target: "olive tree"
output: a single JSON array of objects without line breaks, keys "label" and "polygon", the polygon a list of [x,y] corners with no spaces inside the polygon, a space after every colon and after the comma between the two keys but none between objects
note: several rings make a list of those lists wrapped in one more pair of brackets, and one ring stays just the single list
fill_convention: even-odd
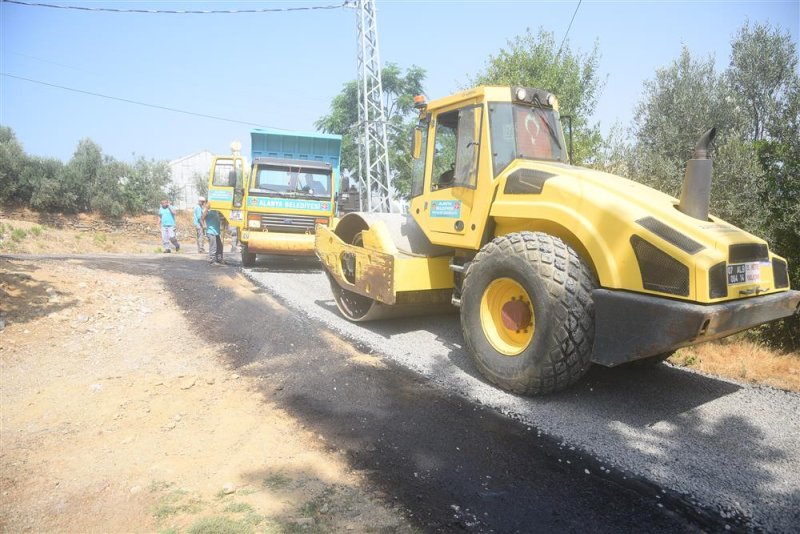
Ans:
[{"label": "olive tree", "polygon": [[518,85],[539,88],[555,94],[559,101],[561,115],[572,115],[574,150],[574,163],[585,164],[595,161],[602,142],[598,124],[589,123],[604,84],[598,71],[600,55],[597,41],[589,53],[573,52],[567,42],[561,47],[557,47],[554,34],[541,28],[535,34],[529,29],[523,34],[510,39],[505,47],[496,54],[490,56],[485,67],[469,79],[469,85]]}]

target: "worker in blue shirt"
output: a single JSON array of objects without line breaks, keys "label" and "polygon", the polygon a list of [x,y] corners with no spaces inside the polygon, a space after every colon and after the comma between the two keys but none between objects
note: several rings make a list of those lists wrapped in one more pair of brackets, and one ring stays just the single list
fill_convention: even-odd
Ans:
[{"label": "worker in blue shirt", "polygon": [[208,237],[209,247],[209,260],[212,265],[223,265],[223,247],[221,235],[220,215],[218,211],[209,209],[208,203],[205,203],[201,223]]},{"label": "worker in blue shirt", "polygon": [[193,222],[196,231],[197,247],[197,253],[205,253],[204,247],[205,235],[202,223],[202,218],[204,205],[206,202],[206,198],[202,196],[198,196],[198,202],[194,209]]},{"label": "worker in blue shirt", "polygon": [[168,199],[161,200],[161,206],[159,209],[159,214],[161,226],[161,231],[163,247],[163,253],[171,253],[170,244],[174,246],[176,252],[180,251],[180,245],[177,239],[175,228],[175,213]]}]

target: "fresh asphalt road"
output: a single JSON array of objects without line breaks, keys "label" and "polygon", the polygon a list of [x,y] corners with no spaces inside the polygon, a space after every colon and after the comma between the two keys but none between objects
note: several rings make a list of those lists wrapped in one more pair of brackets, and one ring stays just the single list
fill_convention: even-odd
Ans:
[{"label": "fresh asphalt road", "polygon": [[244,274],[291,308],[306,316],[311,324],[330,329],[349,342],[412,371],[442,391],[503,416],[509,425],[518,421],[530,427],[530,442],[548,436],[562,451],[577,454],[579,472],[600,473],[624,485],[643,480],[662,490],[661,499],[703,509],[723,521],[750,529],[787,532],[800,530],[800,395],[770,388],[746,386],[663,365],[650,369],[594,369],[585,380],[567,391],[539,398],[525,398],[498,390],[477,373],[464,346],[457,314],[407,318],[357,324],[344,320],[337,310],[325,275],[315,259],[259,258],[258,264]]}]

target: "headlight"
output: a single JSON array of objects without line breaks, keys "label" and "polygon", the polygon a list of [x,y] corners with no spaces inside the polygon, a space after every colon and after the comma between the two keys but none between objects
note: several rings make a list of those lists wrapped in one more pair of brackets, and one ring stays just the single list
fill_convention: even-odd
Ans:
[{"label": "headlight", "polygon": [[261,223],[260,219],[251,219],[249,220],[248,221],[248,228],[259,229],[261,228]]}]

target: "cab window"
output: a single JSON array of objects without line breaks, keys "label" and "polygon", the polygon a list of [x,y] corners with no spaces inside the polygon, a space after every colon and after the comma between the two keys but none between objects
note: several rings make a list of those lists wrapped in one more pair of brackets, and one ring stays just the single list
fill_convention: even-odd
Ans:
[{"label": "cab window", "polygon": [[433,167],[431,189],[436,190],[455,186],[476,187],[482,110],[481,106],[470,106],[439,115],[436,122],[434,144]]},{"label": "cab window", "polygon": [[234,166],[234,162],[231,160],[217,160],[215,165],[212,185],[218,187],[234,187],[236,183],[236,172]]},{"label": "cab window", "polygon": [[428,120],[421,121],[417,127],[421,133],[421,138],[419,150],[419,157],[412,161],[411,194],[411,198],[421,195],[424,190],[424,174],[427,155],[428,125]]}]

